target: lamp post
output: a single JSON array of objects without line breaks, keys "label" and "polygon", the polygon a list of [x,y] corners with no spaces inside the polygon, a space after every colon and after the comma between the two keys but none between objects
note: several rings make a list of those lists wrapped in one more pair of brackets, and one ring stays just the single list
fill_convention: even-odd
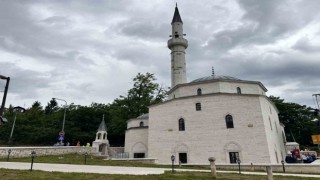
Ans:
[{"label": "lamp post", "polygon": [[86,166],[88,152],[85,152],[84,156],[85,154],[85,164]]},{"label": "lamp post", "polygon": [[285,163],[283,159],[281,162],[282,164],[284,174],[285,172],[285,167],[284,163]]},{"label": "lamp post", "polygon": [[237,161],[239,169],[239,174],[241,174],[241,170],[240,166],[241,162],[240,158],[238,158]]},{"label": "lamp post", "polygon": [[36,153],[37,152],[33,151],[31,153],[31,159],[32,159],[31,163],[31,167],[30,171],[32,171],[33,167],[33,162],[36,155]]},{"label": "lamp post", "polygon": [[171,156],[172,166],[172,173],[174,173],[174,164],[175,156],[173,155]]},{"label": "lamp post", "polygon": [[64,127],[65,123],[66,113],[67,101],[63,99],[55,98],[52,99],[57,100],[64,101],[65,102],[64,113],[63,121],[62,126],[62,132],[64,132]]},{"label": "lamp post", "polygon": [[13,124],[10,135],[9,140],[9,145],[12,141],[12,138],[15,126],[15,124],[17,116],[17,112],[24,112],[25,110],[25,109],[19,106],[13,108],[15,111],[15,115]]},{"label": "lamp post", "polygon": [[10,148],[8,151],[7,161],[9,161],[9,158],[12,151]]},{"label": "lamp post", "polygon": [[66,121],[66,116],[67,108],[67,104],[68,104],[66,100],[57,98],[52,98],[53,100],[57,100],[64,101],[66,103],[64,107],[63,119],[62,124],[62,129],[60,133],[59,132],[59,136],[61,134],[60,138],[61,137],[62,137],[61,141],[61,145],[62,144],[64,137],[65,133],[64,132],[64,124]]}]

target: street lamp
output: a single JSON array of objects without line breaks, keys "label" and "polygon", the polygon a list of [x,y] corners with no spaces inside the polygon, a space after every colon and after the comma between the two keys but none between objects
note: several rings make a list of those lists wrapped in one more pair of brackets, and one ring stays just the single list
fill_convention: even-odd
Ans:
[{"label": "street lamp", "polygon": [[32,171],[33,167],[34,158],[36,157],[36,153],[37,152],[33,151],[31,153],[31,167],[30,171]]},{"label": "street lamp", "polygon": [[15,111],[15,115],[13,124],[10,135],[9,139],[9,143],[13,142],[12,141],[12,138],[15,126],[15,124],[17,116],[17,112],[24,112],[25,110],[25,109],[19,106],[13,108]]},{"label": "street lamp", "polygon": [[62,126],[62,132],[64,132],[64,127],[65,123],[66,113],[67,101],[63,99],[55,98],[52,99],[57,100],[64,101],[65,102],[64,113],[63,121]]},{"label": "street lamp", "polygon": [[285,172],[285,164],[284,166],[285,162],[283,159],[281,162],[283,169],[284,174]]},{"label": "street lamp", "polygon": [[241,162],[240,158],[237,158],[237,161],[239,169],[239,174],[241,174],[241,170],[240,166]]},{"label": "street lamp", "polygon": [[175,156],[173,155],[171,156],[172,166],[172,173],[174,173],[174,164]]}]

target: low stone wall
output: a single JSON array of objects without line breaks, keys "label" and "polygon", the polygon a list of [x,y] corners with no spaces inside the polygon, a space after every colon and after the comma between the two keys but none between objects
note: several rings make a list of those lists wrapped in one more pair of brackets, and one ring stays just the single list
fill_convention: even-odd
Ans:
[{"label": "low stone wall", "polygon": [[[287,173],[305,173],[310,174],[308,173],[314,174],[318,174],[320,173],[319,168],[320,170],[320,165],[318,164],[284,164],[286,174]],[[241,171],[266,171],[266,168],[267,164],[256,164],[254,165],[240,165],[241,169]],[[221,169],[228,170],[233,170],[237,171],[239,170],[239,166],[237,165],[216,165],[217,169],[223,170]],[[269,166],[271,166],[273,172],[283,172],[283,168],[282,164],[273,164]]]},{"label": "low stone wall", "polygon": [[116,157],[116,155],[120,153],[124,153],[124,147],[109,147],[110,152],[109,153],[110,156],[112,157]]},{"label": "low stone wall", "polygon": [[54,146],[52,147],[0,147],[0,156],[1,158],[5,158],[9,155],[8,154],[9,149],[11,149],[10,158],[29,157],[31,156],[31,152],[34,151],[36,152],[36,156],[53,155],[67,154],[76,153],[83,153],[87,152],[90,154],[94,153],[95,152],[95,148],[89,147],[66,146]]},{"label": "low stone wall", "polygon": [[155,164],[157,159],[147,158],[134,158],[120,159],[114,159],[114,158],[111,160],[118,161],[128,161],[139,162],[149,164]]}]

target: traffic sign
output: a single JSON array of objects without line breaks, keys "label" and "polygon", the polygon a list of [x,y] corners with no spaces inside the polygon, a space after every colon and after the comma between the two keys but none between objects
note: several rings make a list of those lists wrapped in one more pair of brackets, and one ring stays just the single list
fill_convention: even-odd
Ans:
[{"label": "traffic sign", "polygon": [[63,141],[64,140],[64,136],[60,136],[59,135],[58,140]]}]

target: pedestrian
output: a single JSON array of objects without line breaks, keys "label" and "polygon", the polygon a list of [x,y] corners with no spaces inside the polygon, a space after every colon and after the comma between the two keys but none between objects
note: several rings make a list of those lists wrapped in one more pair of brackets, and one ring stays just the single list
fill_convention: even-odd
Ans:
[{"label": "pedestrian", "polygon": [[78,147],[82,146],[80,145],[80,141],[78,141],[76,145]]}]

